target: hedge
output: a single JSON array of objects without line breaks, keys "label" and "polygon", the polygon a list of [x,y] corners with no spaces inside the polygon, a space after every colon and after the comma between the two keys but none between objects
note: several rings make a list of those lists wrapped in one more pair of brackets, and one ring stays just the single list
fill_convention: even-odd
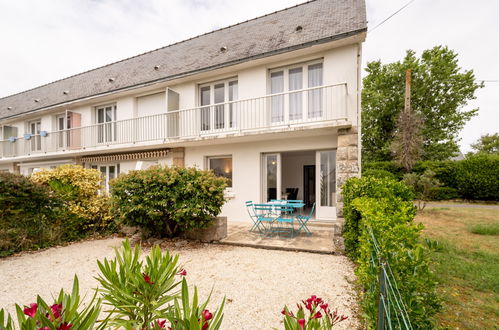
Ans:
[{"label": "hedge", "polygon": [[[380,179],[372,177],[350,178],[343,187],[344,196],[345,238],[345,244],[349,255],[358,265],[356,272],[362,292],[361,297],[361,307],[369,328],[375,328],[377,319],[379,295],[379,279],[380,263],[373,264],[373,255],[386,261],[389,265],[399,289],[402,301],[406,304],[408,315],[413,327],[426,329],[434,327],[434,315],[440,310],[440,301],[436,293],[436,282],[429,268],[429,258],[426,250],[420,243],[420,233],[423,225],[412,222],[415,216],[415,208],[412,201],[412,193],[403,183],[388,179]],[[396,324],[397,315],[391,315],[391,320]],[[377,246],[374,246],[372,235],[376,238]]]},{"label": "hedge", "polygon": [[[462,198],[472,200],[492,200],[499,201],[499,155],[474,155],[458,161],[425,161],[417,162],[413,169],[413,173],[421,174],[428,170],[430,170],[435,173],[435,178],[443,185],[433,193],[435,200]],[[386,176],[386,173],[379,171],[386,171],[391,173],[400,181],[404,174],[403,168],[390,161],[372,162],[363,164],[363,175]]]},{"label": "hedge", "polygon": [[145,236],[165,236],[172,237],[195,228],[203,228],[209,225],[214,217],[219,214],[224,203],[224,190],[227,185],[226,178],[217,177],[212,171],[205,171],[194,168],[168,167],[157,166],[142,171],[131,171],[110,182],[113,208],[118,219],[124,224],[142,227]]},{"label": "hedge", "polygon": [[32,182],[27,177],[17,174],[7,173],[1,172],[0,178],[0,256],[8,255],[21,250],[42,248],[48,246],[55,240],[59,240],[62,234],[59,226],[64,206],[62,201],[46,186]]}]

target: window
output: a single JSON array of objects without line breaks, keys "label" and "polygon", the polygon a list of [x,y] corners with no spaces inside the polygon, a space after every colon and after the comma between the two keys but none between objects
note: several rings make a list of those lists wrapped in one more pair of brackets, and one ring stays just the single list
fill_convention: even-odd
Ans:
[{"label": "window", "polygon": [[208,169],[213,170],[216,176],[224,177],[228,179],[228,187],[232,187],[232,156],[219,156],[217,157],[208,157],[207,161]]},{"label": "window", "polygon": [[108,106],[96,107],[96,117],[98,126],[97,129],[97,135],[98,143],[112,142],[116,140],[116,105],[106,105]]},{"label": "window", "polygon": [[238,100],[238,82],[234,79],[201,85],[199,90],[200,94],[199,98],[201,107],[200,112],[200,127],[201,131],[220,130],[229,128],[233,128],[237,126],[237,104],[233,103],[227,104],[226,103]]},{"label": "window", "polygon": [[313,89],[306,92],[302,90],[322,86],[323,84],[323,64],[319,62],[291,66],[292,67],[275,69],[270,71],[270,90],[271,94],[287,93],[284,95],[276,95],[271,97],[271,110],[270,119],[272,123],[279,123],[287,120],[291,121],[309,118],[322,117],[322,89]]},{"label": "window", "polygon": [[41,138],[40,134],[41,128],[41,121],[39,120],[35,120],[37,121],[32,121],[28,123],[28,129],[30,134],[32,135],[30,143],[30,147],[32,152],[37,151],[41,151]]},{"label": "window", "polygon": [[99,170],[101,174],[103,189],[104,187],[104,191],[108,192],[109,190],[109,183],[112,179],[116,178],[119,174],[119,164],[115,164],[111,165],[91,165],[91,168],[94,169]]},{"label": "window", "polygon": [[66,130],[70,128],[71,128],[71,121],[69,116],[66,116],[66,114],[61,114],[63,115],[58,115],[56,118],[56,128],[58,132],[57,142],[58,144],[58,148],[65,148],[69,146],[70,144],[70,136],[69,131],[64,131]]}]

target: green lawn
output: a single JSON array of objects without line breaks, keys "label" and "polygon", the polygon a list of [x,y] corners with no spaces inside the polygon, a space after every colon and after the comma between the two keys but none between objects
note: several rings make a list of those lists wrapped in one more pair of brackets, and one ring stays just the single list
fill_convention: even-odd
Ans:
[{"label": "green lawn", "polygon": [[499,329],[499,235],[498,231],[499,221],[499,209],[460,208],[428,208],[417,215],[416,220],[425,224],[423,235],[431,249],[434,262],[432,266],[439,282],[439,291],[444,304],[442,313],[437,317],[441,326],[456,329]]}]

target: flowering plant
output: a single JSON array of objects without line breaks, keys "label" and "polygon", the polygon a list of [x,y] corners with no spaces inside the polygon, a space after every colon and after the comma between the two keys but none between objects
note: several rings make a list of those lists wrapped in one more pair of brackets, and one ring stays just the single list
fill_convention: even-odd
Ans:
[{"label": "flowering plant", "polygon": [[334,325],[347,319],[346,316],[338,314],[337,310],[332,311],[327,303],[322,299],[314,295],[304,301],[303,299],[301,304],[297,304],[298,311],[295,314],[285,306],[281,312],[284,316],[284,325],[286,330],[309,330],[313,329],[326,330],[332,329]]},{"label": "flowering plant", "polygon": [[[97,299],[95,294],[86,307],[82,307],[79,292],[79,281],[75,275],[71,294],[66,294],[62,289],[52,305],[47,304],[39,295],[37,298],[36,303],[32,303],[27,306],[22,307],[16,304],[16,308],[17,322],[20,329],[57,330],[61,330],[80,329],[84,330],[91,329],[104,329],[106,326],[106,320],[102,321],[97,321],[101,308],[101,300]],[[1,308],[0,313],[0,329],[12,330],[15,329],[14,321],[10,315],[6,315],[5,311]]]}]

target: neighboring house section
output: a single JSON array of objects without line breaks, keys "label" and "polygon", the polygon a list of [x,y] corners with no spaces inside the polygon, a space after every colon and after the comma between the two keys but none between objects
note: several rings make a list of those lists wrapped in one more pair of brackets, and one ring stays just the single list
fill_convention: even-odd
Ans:
[{"label": "neighboring house section", "polygon": [[41,168],[49,168],[64,164],[78,164],[101,171],[107,188],[110,179],[130,170],[143,169],[155,164],[189,166],[210,169],[230,180],[223,212],[232,221],[249,221],[243,202],[249,200],[257,202],[283,198],[304,200],[309,208],[316,202],[315,218],[333,221],[341,211],[339,188],[346,178],[359,174],[360,154],[359,136],[360,118],[360,78],[361,46],[367,33],[364,0],[315,0],[203,35],[17,94],[0,99],[0,169],[28,174]]}]

